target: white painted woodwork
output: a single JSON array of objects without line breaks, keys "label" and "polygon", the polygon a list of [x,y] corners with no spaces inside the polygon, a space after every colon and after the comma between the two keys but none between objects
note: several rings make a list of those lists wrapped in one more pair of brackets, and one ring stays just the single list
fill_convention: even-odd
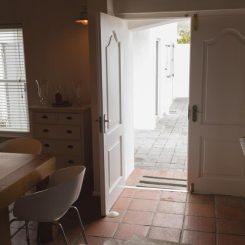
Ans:
[{"label": "white painted woodwork", "polygon": [[124,59],[125,49],[128,36],[127,33],[127,23],[120,19],[101,13],[101,42],[102,86],[102,118],[110,122],[103,122],[103,132],[104,154],[103,152],[104,161],[101,167],[101,210],[104,215],[108,213],[113,204],[120,194],[122,190],[124,182],[124,151],[123,147],[124,135],[124,128],[122,114],[123,104],[122,97],[124,79],[123,72],[125,72]]},{"label": "white painted woodwork", "polygon": [[200,16],[198,22],[198,31],[192,31],[191,57],[190,92],[190,110],[193,105],[198,105],[197,122],[192,121],[190,112],[189,131],[189,165],[188,170],[189,184],[194,183],[194,191],[198,193],[209,193],[235,195],[245,196],[245,159],[243,155],[239,141],[240,137],[245,135],[245,112],[244,108],[245,102],[245,37],[245,14],[224,14],[213,16]]},{"label": "white painted woodwork", "polygon": [[50,107],[31,107],[32,117],[32,135],[41,141],[43,145],[43,153],[48,154],[55,155],[57,160],[56,162],[57,168],[67,167],[68,166],[80,164],[86,165],[88,167],[85,157],[85,151],[89,151],[89,144],[85,142],[88,138],[86,134],[86,130],[88,130],[85,125],[89,111],[89,106],[85,106],[81,107],[68,107],[64,108]]}]

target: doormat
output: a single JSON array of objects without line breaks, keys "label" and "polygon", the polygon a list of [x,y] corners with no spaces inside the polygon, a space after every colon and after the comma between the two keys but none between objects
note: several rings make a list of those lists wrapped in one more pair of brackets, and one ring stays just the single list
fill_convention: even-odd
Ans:
[{"label": "doormat", "polygon": [[187,181],[186,179],[170,178],[163,177],[147,176],[142,176],[137,185],[135,186],[139,187],[156,188],[164,189],[181,190],[186,190],[187,188]]}]

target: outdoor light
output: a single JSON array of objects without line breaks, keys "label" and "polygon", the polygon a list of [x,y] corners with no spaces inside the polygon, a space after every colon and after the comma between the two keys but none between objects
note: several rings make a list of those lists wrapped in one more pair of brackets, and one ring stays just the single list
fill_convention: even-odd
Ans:
[{"label": "outdoor light", "polygon": [[78,19],[77,18],[75,22],[83,25],[86,26],[88,25],[88,20],[87,7],[85,6],[83,6]]}]

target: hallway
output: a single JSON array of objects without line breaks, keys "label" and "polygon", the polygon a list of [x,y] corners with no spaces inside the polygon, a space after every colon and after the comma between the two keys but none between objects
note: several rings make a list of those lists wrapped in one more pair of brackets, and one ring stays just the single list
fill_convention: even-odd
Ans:
[{"label": "hallway", "polygon": [[157,169],[162,170],[171,169],[186,170],[187,166],[187,154],[188,120],[187,116],[188,112],[188,98],[178,98],[174,100],[171,106],[169,115],[164,115],[158,122],[154,130],[135,130],[135,167],[139,168],[148,169]]},{"label": "hallway", "polygon": [[[186,189],[187,171],[187,152],[188,130],[188,98],[179,98],[174,100],[171,106],[169,115],[164,115],[158,122],[154,130],[135,130],[135,169],[128,178],[126,185],[131,186],[147,187],[171,189]],[[171,185],[165,185],[166,181]]]}]

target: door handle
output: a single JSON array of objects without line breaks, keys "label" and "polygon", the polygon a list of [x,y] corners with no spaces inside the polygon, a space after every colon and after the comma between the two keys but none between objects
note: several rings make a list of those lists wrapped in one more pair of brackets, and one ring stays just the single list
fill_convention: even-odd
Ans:
[{"label": "door handle", "polygon": [[106,130],[106,124],[107,122],[107,126],[111,121],[110,119],[106,119],[106,115],[105,113],[103,117],[104,129],[104,133]]},{"label": "door handle", "polygon": [[197,120],[198,106],[197,105],[193,105],[192,108],[192,121],[194,122],[198,121]]},{"label": "door handle", "polygon": [[99,116],[99,118],[95,121],[99,123],[99,128],[101,133],[105,132],[106,127],[106,123],[109,123],[113,120],[106,119],[106,114],[103,115],[103,120],[101,116]]}]

